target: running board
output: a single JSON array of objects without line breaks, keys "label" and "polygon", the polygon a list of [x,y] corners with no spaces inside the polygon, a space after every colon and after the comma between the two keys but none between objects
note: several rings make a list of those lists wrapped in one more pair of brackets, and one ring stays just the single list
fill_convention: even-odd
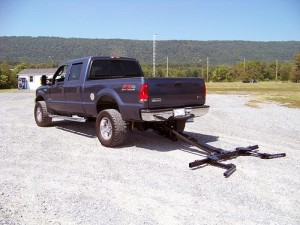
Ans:
[{"label": "running board", "polygon": [[49,115],[49,117],[59,119],[68,120],[66,121],[81,122],[86,122],[86,119],[82,117],[79,117],[75,116],[77,117],[72,117],[57,115]]}]

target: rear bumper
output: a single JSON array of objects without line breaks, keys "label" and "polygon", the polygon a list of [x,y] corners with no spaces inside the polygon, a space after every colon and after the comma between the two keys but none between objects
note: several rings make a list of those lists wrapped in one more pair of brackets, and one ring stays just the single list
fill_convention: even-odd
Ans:
[{"label": "rear bumper", "polygon": [[174,115],[174,110],[172,109],[154,109],[156,110],[142,109],[141,112],[141,117],[143,121],[158,121],[175,120],[179,120],[181,119],[199,117],[205,115],[209,110],[209,106],[205,105],[203,106],[187,107],[183,107],[185,112],[185,115],[176,117]]}]

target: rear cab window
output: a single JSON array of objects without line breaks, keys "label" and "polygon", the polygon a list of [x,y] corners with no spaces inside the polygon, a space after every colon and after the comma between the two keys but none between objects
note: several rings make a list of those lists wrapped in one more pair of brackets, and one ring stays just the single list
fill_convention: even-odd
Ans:
[{"label": "rear cab window", "polygon": [[140,77],[142,76],[142,72],[140,67],[136,61],[118,60],[94,60],[92,63],[88,80],[103,79],[121,78],[132,77]]}]

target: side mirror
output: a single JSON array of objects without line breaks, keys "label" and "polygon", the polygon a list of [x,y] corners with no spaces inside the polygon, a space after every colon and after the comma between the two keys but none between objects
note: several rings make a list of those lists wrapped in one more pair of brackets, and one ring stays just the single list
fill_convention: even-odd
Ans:
[{"label": "side mirror", "polygon": [[42,75],[41,78],[41,85],[45,86],[46,84],[47,86],[47,76],[46,75]]}]

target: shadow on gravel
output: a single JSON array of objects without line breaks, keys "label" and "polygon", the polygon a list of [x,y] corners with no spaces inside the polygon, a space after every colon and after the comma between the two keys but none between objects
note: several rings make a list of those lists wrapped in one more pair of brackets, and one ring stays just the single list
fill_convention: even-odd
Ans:
[{"label": "shadow on gravel", "polygon": [[52,125],[58,129],[69,132],[75,134],[90,138],[97,138],[95,128],[95,123],[93,122],[81,122],[63,121],[54,121]]},{"label": "shadow on gravel", "polygon": [[[166,152],[171,151],[178,150],[197,155],[205,156],[207,153],[201,150],[196,148],[189,144],[183,141],[173,141],[157,134],[153,130],[148,130],[150,131],[144,132],[133,131],[130,139],[124,147],[133,147],[133,146],[150,150],[162,152]],[[201,134],[190,132],[183,132],[192,137],[198,141],[204,143],[209,143],[217,141],[219,137],[210,135]]]},{"label": "shadow on gravel", "polygon": [[[190,132],[184,132],[184,133],[197,140],[198,142],[205,143],[205,144],[218,141],[219,136],[215,136],[202,134]],[[188,149],[181,149],[181,150],[192,154],[205,156],[209,154],[208,153],[204,151],[198,149],[191,148],[191,145],[185,142],[181,141],[180,142]]]},{"label": "shadow on gravel", "polygon": [[[151,130],[144,132],[134,130],[130,133],[130,137],[124,146],[117,147],[120,149],[128,147],[137,147],[155,151],[166,152],[170,151],[179,150],[189,153],[199,155],[206,155],[206,152],[199,150],[195,148],[189,144],[182,141],[171,141],[170,139],[163,137]],[[60,130],[68,132],[90,138],[97,138],[95,128],[94,122],[85,122],[59,121],[54,121],[53,126]],[[217,141],[219,137],[210,135],[196,133],[190,132],[183,132],[186,134],[203,143],[209,143]]]}]

